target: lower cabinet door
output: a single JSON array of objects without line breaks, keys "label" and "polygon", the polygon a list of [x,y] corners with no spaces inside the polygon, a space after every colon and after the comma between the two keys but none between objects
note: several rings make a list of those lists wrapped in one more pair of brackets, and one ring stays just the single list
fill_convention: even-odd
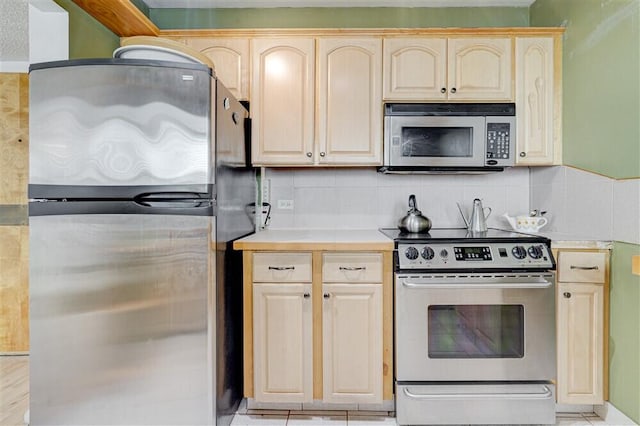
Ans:
[{"label": "lower cabinet door", "polygon": [[557,394],[558,402],[564,404],[603,404],[604,361],[603,357],[604,321],[603,315],[604,303],[604,285],[595,283],[561,283],[559,285],[558,310],[558,375]]},{"label": "lower cabinet door", "polygon": [[343,403],[382,403],[383,362],[382,357],[383,350],[382,313],[382,284],[323,284],[323,398],[324,402]]},{"label": "lower cabinet door", "polygon": [[313,394],[312,314],[311,291],[311,284],[282,283],[266,284],[253,284],[254,370],[254,399],[259,402],[312,402]]}]

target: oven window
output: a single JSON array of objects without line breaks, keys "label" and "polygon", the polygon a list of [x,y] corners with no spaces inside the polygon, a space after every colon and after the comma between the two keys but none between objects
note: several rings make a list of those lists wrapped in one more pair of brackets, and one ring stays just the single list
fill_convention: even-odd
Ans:
[{"label": "oven window", "polygon": [[473,127],[402,127],[402,155],[405,157],[472,157],[473,153]]},{"label": "oven window", "polygon": [[522,358],[524,354],[524,307],[520,305],[434,305],[428,307],[428,358]]}]

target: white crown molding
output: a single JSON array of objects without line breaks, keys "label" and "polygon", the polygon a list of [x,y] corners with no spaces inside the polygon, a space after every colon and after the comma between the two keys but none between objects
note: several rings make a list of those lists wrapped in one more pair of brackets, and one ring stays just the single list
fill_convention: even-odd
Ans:
[{"label": "white crown molding", "polygon": [[265,8],[288,7],[529,7],[535,0],[143,0],[149,8]]}]

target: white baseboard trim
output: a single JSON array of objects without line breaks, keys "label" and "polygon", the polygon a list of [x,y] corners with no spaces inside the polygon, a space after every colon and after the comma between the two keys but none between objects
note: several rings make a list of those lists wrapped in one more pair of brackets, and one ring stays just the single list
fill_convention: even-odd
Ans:
[{"label": "white baseboard trim", "polygon": [[574,404],[556,404],[556,413],[594,413],[594,405]]},{"label": "white baseboard trim", "polygon": [[614,405],[607,401],[602,405],[598,405],[594,406],[594,412],[608,424],[615,425],[639,425],[636,423],[622,412],[615,407]]}]

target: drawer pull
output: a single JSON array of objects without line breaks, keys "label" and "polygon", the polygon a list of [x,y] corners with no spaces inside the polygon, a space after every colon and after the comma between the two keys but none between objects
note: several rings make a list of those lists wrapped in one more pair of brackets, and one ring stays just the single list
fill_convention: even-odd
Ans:
[{"label": "drawer pull", "polygon": [[295,270],[295,266],[269,266],[268,269],[271,270],[281,271],[290,270]]},{"label": "drawer pull", "polygon": [[583,266],[578,266],[572,265],[571,264],[570,269],[575,270],[575,269],[580,270],[599,270],[599,267],[597,266],[591,266],[587,267]]},{"label": "drawer pull", "polygon": [[311,297],[310,293],[304,293],[303,296],[306,300],[307,299]]},{"label": "drawer pull", "polygon": [[330,294],[328,293],[324,293],[323,295],[324,299],[328,299],[330,298]]},{"label": "drawer pull", "polygon": [[340,265],[339,270],[344,271],[357,271],[366,270],[366,267],[345,267],[341,266]]},{"label": "drawer pull", "polygon": [[572,296],[570,292],[564,292],[563,295],[565,298],[571,298],[571,296]]}]

